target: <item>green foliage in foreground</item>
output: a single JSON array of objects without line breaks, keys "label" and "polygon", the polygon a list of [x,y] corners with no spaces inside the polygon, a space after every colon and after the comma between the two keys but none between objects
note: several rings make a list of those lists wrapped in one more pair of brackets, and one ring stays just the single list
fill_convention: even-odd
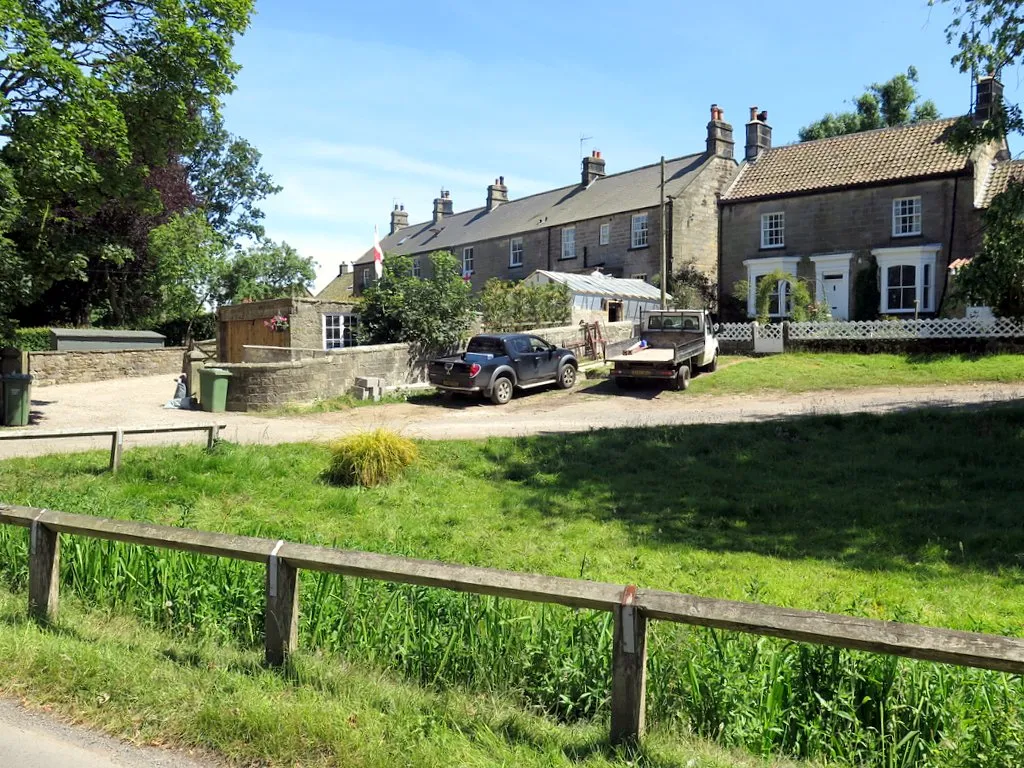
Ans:
[{"label": "green foliage in foreground", "polygon": [[284,675],[265,670],[259,652],[211,642],[203,638],[167,637],[119,613],[84,608],[79,601],[65,598],[56,631],[43,630],[25,619],[25,594],[12,595],[0,587],[0,695],[11,695],[135,742],[214,750],[242,766],[357,766],[367,768],[458,766],[546,768],[664,767],[711,768],[783,768],[791,764],[732,754],[698,739],[660,729],[651,733],[640,754],[627,756],[607,748],[604,724],[560,725],[524,712],[498,697],[427,691],[365,667],[318,654],[296,653]]},{"label": "green foliage in foreground", "polygon": [[332,445],[330,465],[326,472],[326,479],[334,485],[372,487],[388,484],[394,481],[416,460],[418,453],[415,443],[393,431],[382,428],[341,438]]},{"label": "green foliage in foreground", "polygon": [[744,358],[722,357],[719,371],[712,375],[700,376],[692,380],[689,392],[678,394],[683,397],[697,393],[720,394],[739,394],[770,390],[793,392],[890,386],[923,386],[939,384],[962,384],[976,382],[1018,382],[1024,380],[1024,355],[1005,354],[982,356],[930,354],[913,355],[877,354],[863,355],[840,353],[787,353],[761,358]]},{"label": "green foliage in foreground", "polygon": [[[331,488],[316,479],[329,453],[320,446],[177,448],[130,451],[117,478],[102,475],[100,453],[17,461],[0,464],[0,498],[25,504],[555,574],[1008,634],[1021,624],[1024,536],[1018,513],[1024,498],[1016,469],[1024,462],[1024,408],[1001,408],[984,411],[818,418],[779,423],[608,431],[519,439],[421,444],[421,460],[395,485],[373,490]],[[795,755],[866,766],[1017,766],[1024,760],[1024,685],[1015,677],[654,623],[650,651],[648,716],[658,728],[696,733],[761,754]],[[498,694],[567,722],[606,718],[610,630],[608,615],[304,573],[301,643],[361,664],[391,668],[435,691],[465,689]],[[260,642],[263,577],[260,566],[68,538],[63,575],[64,589],[100,605],[118,605],[185,639],[206,638],[255,646]],[[24,585],[26,533],[0,531],[0,575],[17,589]]]}]

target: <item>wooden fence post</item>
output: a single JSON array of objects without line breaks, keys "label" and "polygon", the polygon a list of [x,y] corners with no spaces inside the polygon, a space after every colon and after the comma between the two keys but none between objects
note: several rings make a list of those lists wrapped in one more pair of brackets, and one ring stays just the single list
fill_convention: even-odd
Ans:
[{"label": "wooden fence post", "polygon": [[59,563],[60,557],[59,534],[40,523],[38,517],[32,523],[30,528],[29,581],[29,613],[31,617],[43,623],[53,622],[57,616],[59,600]]},{"label": "wooden fence post", "polygon": [[615,608],[613,646],[611,708],[611,728],[610,739],[613,744],[636,744],[643,735],[645,726],[646,664],[646,618],[635,606],[636,586],[628,585],[623,593],[620,605]]},{"label": "wooden fence post", "polygon": [[207,450],[212,450],[219,437],[219,425],[213,424],[209,426]]},{"label": "wooden fence post", "polygon": [[284,664],[289,654],[297,648],[298,642],[299,588],[298,570],[276,555],[284,542],[279,540],[268,560],[266,582],[265,643],[265,659],[268,666],[280,666]]},{"label": "wooden fence post", "polygon": [[122,429],[117,429],[114,433],[112,437],[110,464],[110,469],[112,473],[117,473],[120,467],[124,440]]}]

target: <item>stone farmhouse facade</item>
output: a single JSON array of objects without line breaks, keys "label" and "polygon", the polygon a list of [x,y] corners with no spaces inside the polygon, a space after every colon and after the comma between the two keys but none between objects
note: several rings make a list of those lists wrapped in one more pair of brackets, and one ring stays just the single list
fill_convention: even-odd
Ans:
[{"label": "stone farmhouse facade", "polygon": [[[756,288],[763,276],[778,270],[806,280],[816,301],[827,301],[835,319],[866,319],[877,316],[930,317],[941,313],[947,301],[950,269],[972,257],[980,241],[981,213],[1021,167],[1010,159],[1006,141],[978,148],[970,157],[954,153],[945,142],[958,118],[931,121],[772,148],[767,113],[753,108],[747,127],[747,153],[741,169],[720,200],[721,231],[719,265],[721,302],[726,320],[754,317]],[[978,81],[978,100],[972,119],[987,120],[991,105],[1001,98],[1001,85],[992,77]],[[780,280],[774,292],[769,313],[776,318],[787,316],[789,283]],[[745,295],[730,303],[735,288],[745,286]]]},{"label": "stone farmhouse facade", "polygon": [[[429,253],[445,249],[455,254],[475,291],[481,289],[489,278],[520,280],[537,270],[589,273],[599,270],[612,276],[653,281],[660,271],[661,251],[660,162],[615,174],[606,174],[606,161],[597,150],[583,160],[579,183],[512,200],[503,176],[487,187],[485,205],[456,213],[451,197],[444,189],[435,201],[431,220],[410,225],[403,205],[392,210],[390,233],[380,243],[385,254],[412,256],[414,275],[429,275]],[[712,275],[718,270],[718,198],[737,171],[731,125],[724,121],[721,109],[712,106],[705,151],[665,161],[666,257],[669,267],[691,261]],[[354,291],[357,295],[374,280],[372,249],[354,263]]]}]

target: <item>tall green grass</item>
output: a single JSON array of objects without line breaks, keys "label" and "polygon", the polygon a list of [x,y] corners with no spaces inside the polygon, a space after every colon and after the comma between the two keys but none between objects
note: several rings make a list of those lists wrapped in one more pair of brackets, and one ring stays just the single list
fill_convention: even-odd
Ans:
[{"label": "tall green grass", "polygon": [[[648,711],[650,720],[761,754],[812,758],[849,765],[906,768],[922,766],[1018,766],[1024,763],[1024,687],[1016,677],[707,630],[654,623],[650,629]],[[425,686],[507,693],[527,707],[569,722],[608,716],[612,621],[608,614],[523,603],[438,590],[302,572],[300,643],[353,660],[390,668]],[[93,602],[119,607],[179,636],[203,636],[252,648],[262,643],[263,567],[257,564],[63,536],[61,588]],[[21,589],[27,579],[27,536],[24,530],[0,527],[0,578]]]}]

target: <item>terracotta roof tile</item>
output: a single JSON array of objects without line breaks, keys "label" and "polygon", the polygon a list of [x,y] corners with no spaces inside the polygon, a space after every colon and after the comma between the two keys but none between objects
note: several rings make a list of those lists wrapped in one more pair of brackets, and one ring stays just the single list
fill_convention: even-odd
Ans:
[{"label": "terracotta roof tile", "polygon": [[732,186],[721,198],[725,202],[793,194],[920,177],[957,173],[969,167],[969,158],[953,152],[943,141],[956,118],[881,129],[768,149],[755,162],[745,164]]},{"label": "terracotta roof tile", "polygon": [[1018,160],[1014,161],[998,161],[993,163],[987,180],[986,185],[979,207],[988,208],[995,196],[1005,191],[1010,181],[1024,181],[1024,161]]}]

